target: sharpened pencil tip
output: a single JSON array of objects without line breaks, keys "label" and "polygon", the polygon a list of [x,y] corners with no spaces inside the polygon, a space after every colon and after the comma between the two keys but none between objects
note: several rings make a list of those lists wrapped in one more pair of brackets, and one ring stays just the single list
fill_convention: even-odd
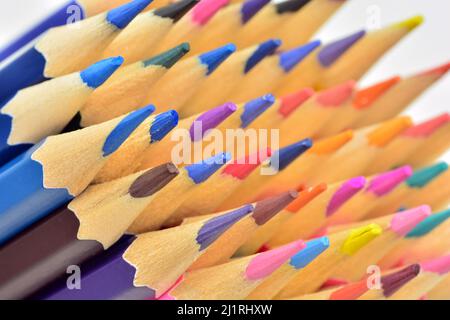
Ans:
[{"label": "sharpened pencil tip", "polygon": [[393,26],[399,28],[405,28],[411,31],[420,25],[424,22],[424,17],[419,15],[407,19],[405,20],[394,24]]},{"label": "sharpened pencil tip", "polygon": [[352,255],[354,254],[371,241],[380,235],[383,231],[381,227],[376,224],[371,224],[355,229],[351,230],[349,235],[340,249],[341,252],[348,255]]},{"label": "sharpened pencil tip", "polygon": [[245,24],[257,13],[268,3],[271,1],[269,0],[247,0],[242,4],[241,11],[241,24]]},{"label": "sharpened pencil tip", "polygon": [[349,49],[362,38],[365,36],[366,32],[365,30],[362,30],[344,38],[328,44],[323,47],[318,54],[317,58],[320,63],[323,67],[329,67],[335,62]]},{"label": "sharpened pencil tip", "polygon": [[117,56],[119,57],[114,57],[105,59],[98,62],[92,65],[86,69],[80,72],[80,76],[83,82],[90,88],[95,89],[99,87],[122,65],[124,61],[123,57]]},{"label": "sharpened pencil tip", "polygon": [[380,147],[384,147],[401,133],[412,125],[412,119],[408,116],[399,117],[386,121],[379,125],[372,131],[367,135],[367,137],[369,144],[375,146]]},{"label": "sharpened pencil tip", "polygon": [[237,106],[232,103],[226,103],[218,107],[212,109],[204,113],[197,118],[193,123],[190,128],[190,136],[192,141],[198,141],[202,140],[205,134],[211,129],[215,128],[237,110]]},{"label": "sharpened pencil tip", "polygon": [[120,147],[128,138],[140,124],[152,114],[155,110],[154,106],[151,105],[146,107],[142,108],[131,113],[124,117],[119,123],[112,131],[107,138],[103,146],[103,156],[106,157],[117,151]]},{"label": "sharpened pencil tip", "polygon": [[356,82],[352,80],[347,81],[347,82],[340,84],[328,89],[322,91],[317,94],[316,101],[321,105],[325,107],[339,107],[343,105],[347,100],[351,99],[355,91],[356,86]]},{"label": "sharpened pencil tip", "polygon": [[425,271],[426,272],[431,272],[436,273],[440,275],[444,275],[450,272],[450,255],[445,256],[430,260],[420,263],[421,269]]},{"label": "sharpened pencil tip", "polygon": [[330,200],[327,207],[326,213],[327,217],[332,215],[345,203],[361,190],[363,189],[366,183],[365,177],[359,176],[361,177],[356,177],[346,181],[340,187],[333,195]]},{"label": "sharpened pencil tip", "polygon": [[143,60],[144,67],[155,65],[163,66],[167,69],[169,69],[183,57],[187,53],[190,51],[190,45],[187,43],[183,43],[161,54],[144,61]]},{"label": "sharpened pencil tip", "polygon": [[277,39],[271,39],[269,40],[258,45],[258,46],[251,56],[248,59],[245,65],[244,70],[244,74],[247,73],[255,67],[260,62],[266,57],[270,55],[274,54],[277,49],[281,44],[281,40]]},{"label": "sharpened pencil tip", "polygon": [[276,196],[265,199],[256,203],[255,208],[253,215],[252,215],[257,225],[262,225],[264,224],[298,197],[298,191],[292,190],[287,192],[280,194]]},{"label": "sharpened pencil tip", "polygon": [[265,160],[271,156],[271,149],[267,147],[264,151],[255,153],[256,154],[249,155],[242,159],[239,159],[228,165],[223,169],[223,174],[230,175],[237,179],[242,180],[246,179],[261,163],[261,162]]},{"label": "sharpened pencil tip", "polygon": [[230,0],[202,0],[192,9],[191,14],[191,18],[194,23],[198,25],[204,25],[223,7],[228,4]]},{"label": "sharpened pencil tip", "polygon": [[328,248],[330,244],[329,237],[322,237],[317,239],[306,242],[306,247],[296,254],[291,258],[290,263],[295,269],[300,269],[305,267],[318,256]]},{"label": "sharpened pencil tip", "polygon": [[437,213],[433,214],[426,218],[422,221],[413,229],[406,235],[406,238],[410,238],[421,237],[427,234],[443,223],[445,221],[450,218],[450,209]]},{"label": "sharpened pencil tip", "polygon": [[158,115],[157,115],[151,125],[150,130],[151,143],[153,143],[162,140],[171,130],[177,126],[179,118],[178,114],[175,110],[171,110]]},{"label": "sharpened pencil tip", "polygon": [[413,188],[422,188],[442,173],[448,170],[448,163],[442,162],[437,164],[427,167],[421,169],[415,172],[411,177],[407,179],[406,183]]},{"label": "sharpened pencil tip", "polygon": [[188,173],[189,177],[192,179],[195,184],[199,184],[205,181],[231,159],[231,154],[227,152],[228,153],[222,153],[198,163],[186,166],[185,168]]},{"label": "sharpened pencil tip", "polygon": [[311,148],[310,152],[319,155],[323,155],[330,154],[338,150],[348,142],[353,139],[355,133],[351,130],[347,130],[331,137],[322,139],[315,143],[313,147]]},{"label": "sharpened pencil tip", "polygon": [[233,44],[227,44],[227,45],[200,55],[199,59],[202,64],[206,66],[207,70],[206,76],[212,73],[219,67],[221,63],[227,59],[232,53],[236,51],[236,46]]},{"label": "sharpened pencil tip", "polygon": [[246,205],[242,207],[213,218],[205,222],[201,229],[199,231],[196,240],[200,247],[200,251],[204,250],[210,245],[234,224],[241,219],[246,216],[254,210],[253,205]]},{"label": "sharpened pencil tip", "polygon": [[153,15],[155,15],[164,18],[168,18],[175,22],[182,18],[189,10],[199,3],[199,0],[180,0],[182,1],[177,1],[166,6],[157,9],[153,11]]},{"label": "sharpened pencil tip", "polygon": [[275,98],[272,94],[268,94],[253,100],[245,104],[243,113],[241,115],[241,128],[246,128],[263,113],[270,107],[274,104]]},{"label": "sharpened pencil tip", "polygon": [[387,92],[391,88],[401,80],[400,76],[396,76],[382,82],[377,83],[374,85],[358,91],[355,96],[353,103],[353,107],[359,110],[370,107],[373,103]]},{"label": "sharpened pencil tip", "polygon": [[316,40],[304,45],[285,52],[281,53],[279,57],[279,63],[282,69],[287,73],[293,69],[296,66],[322,43],[318,40]]},{"label": "sharpened pencil tip", "polygon": [[286,210],[293,213],[296,213],[308,203],[313,199],[323,192],[327,189],[327,185],[323,183],[322,183],[318,185],[307,189],[300,192],[298,197],[291,204],[286,207]]},{"label": "sharpened pencil tip", "polygon": [[389,193],[401,183],[405,181],[409,177],[412,175],[413,171],[410,166],[405,166],[383,173],[375,177],[370,181],[367,191],[379,197],[383,196]]},{"label": "sharpened pencil tip", "polygon": [[381,277],[381,281],[384,297],[388,297],[395,293],[399,289],[419,274],[421,268],[419,264],[414,264],[394,273]]},{"label": "sharpened pencil tip", "polygon": [[107,21],[115,26],[120,29],[124,29],[134,18],[152,2],[152,0],[134,0],[130,2],[118,7],[111,10],[107,13]]},{"label": "sharpened pencil tip", "polygon": [[419,124],[413,126],[407,129],[402,135],[413,137],[427,137],[431,135],[443,126],[450,122],[450,114],[446,112],[440,115]]},{"label": "sharpened pencil tip", "polygon": [[301,9],[310,2],[312,1],[310,0],[286,0],[288,1],[277,2],[276,5],[276,12],[279,14],[289,13],[298,11]]},{"label": "sharpened pencil tip", "polygon": [[179,173],[178,168],[172,163],[167,163],[151,169],[147,171],[137,178],[133,183],[129,189],[129,194],[134,198],[145,198],[150,196],[154,194],[159,191],[174,179]]},{"label": "sharpened pencil tip", "polygon": [[310,88],[305,88],[291,94],[286,95],[280,98],[281,104],[278,111],[282,116],[286,118],[312,96],[314,95],[314,90]]},{"label": "sharpened pencil tip", "polygon": [[412,230],[422,221],[426,218],[431,214],[431,209],[428,205],[424,205],[409,210],[401,211],[395,214],[391,222],[390,226],[391,230],[401,236],[405,236]]},{"label": "sharpened pencil tip", "polygon": [[313,144],[312,140],[308,138],[295,143],[285,147],[275,152],[273,156],[271,157],[270,162],[271,167],[279,171],[283,170],[288,166],[301,155],[306,151],[311,148]]},{"label": "sharpened pencil tip", "polygon": [[252,280],[256,280],[264,278],[268,276],[278,269],[282,265],[290,258],[300,250],[301,250],[305,247],[305,243],[301,240],[299,240],[288,244],[272,250],[258,254],[251,260],[247,267],[245,272],[247,279]]}]

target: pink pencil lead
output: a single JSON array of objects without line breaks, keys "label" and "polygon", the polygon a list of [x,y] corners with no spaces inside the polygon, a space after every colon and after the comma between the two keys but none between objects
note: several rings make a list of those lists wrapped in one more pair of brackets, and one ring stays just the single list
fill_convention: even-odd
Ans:
[{"label": "pink pencil lead", "polygon": [[396,233],[401,236],[404,236],[410,232],[416,225],[422,221],[431,214],[431,209],[428,205],[424,205],[409,210],[403,211],[396,213],[394,217],[391,222],[390,229]]},{"label": "pink pencil lead", "polygon": [[450,272],[450,255],[446,255],[446,256],[441,257],[424,262],[420,263],[421,266],[424,271],[436,273],[443,275],[449,272]]},{"label": "pink pencil lead", "polygon": [[413,169],[409,166],[404,166],[394,170],[381,174],[372,179],[366,191],[372,193],[379,197],[387,194],[413,174]]}]

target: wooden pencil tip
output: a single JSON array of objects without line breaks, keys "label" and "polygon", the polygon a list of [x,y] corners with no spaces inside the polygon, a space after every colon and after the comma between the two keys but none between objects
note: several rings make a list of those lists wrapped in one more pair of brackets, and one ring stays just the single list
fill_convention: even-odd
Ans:
[{"label": "wooden pencil tip", "polygon": [[206,75],[212,74],[230,55],[236,51],[236,46],[231,43],[213,50],[202,54],[198,56],[199,60],[206,68]]},{"label": "wooden pencil tip", "polygon": [[403,117],[398,117],[387,121],[382,123],[375,129],[368,134],[367,137],[369,144],[375,146],[380,147],[384,147],[401,133],[412,125],[412,119],[408,116],[401,116]]},{"label": "wooden pencil tip", "polygon": [[218,170],[227,162],[231,159],[231,154],[227,152],[228,153],[222,153],[205,160],[201,162],[186,166],[185,168],[188,173],[189,177],[192,179],[195,184],[199,184],[205,181],[213,174]]},{"label": "wooden pencil tip", "polygon": [[333,292],[330,296],[329,300],[355,300],[357,299],[365,293],[366,293],[368,289],[366,280],[365,280],[354,283],[345,285],[345,286]]},{"label": "wooden pencil tip", "polygon": [[98,62],[92,65],[86,69],[80,72],[80,76],[83,82],[90,88],[95,89],[99,87],[122,65],[124,61],[123,57],[117,56],[119,57],[114,57],[105,59]]},{"label": "wooden pencil tip", "polygon": [[318,47],[320,46],[321,42],[317,40],[306,44],[290,50],[283,52],[279,54],[279,63],[281,68],[287,73],[291,71],[295,67],[312,52]]},{"label": "wooden pencil tip", "polygon": [[344,83],[323,91],[319,92],[316,97],[317,102],[324,107],[337,107],[342,106],[345,102],[351,98],[355,91],[356,81],[351,80]]},{"label": "wooden pencil tip", "polygon": [[324,46],[319,52],[317,56],[319,63],[324,67],[330,67],[335,62],[356,43],[367,34],[365,30],[362,30],[343,38],[335,41]]},{"label": "wooden pencil tip", "polygon": [[446,255],[446,256],[441,257],[430,260],[420,263],[421,269],[427,272],[431,272],[436,273],[440,275],[444,275],[450,272],[450,255]]},{"label": "wooden pencil tip", "polygon": [[417,171],[409,178],[408,178],[406,182],[409,187],[414,188],[422,188],[432,181],[442,173],[448,170],[448,164],[444,162],[441,162],[434,165],[427,167],[421,169]]},{"label": "wooden pencil tip", "polygon": [[450,69],[450,62],[448,62],[446,63],[428,70],[422,72],[417,75],[418,76],[435,76],[433,75],[441,76],[445,75]]},{"label": "wooden pencil tip", "polygon": [[312,96],[314,95],[314,90],[310,88],[305,88],[291,94],[286,95],[280,98],[281,103],[278,111],[282,116],[286,118]]},{"label": "wooden pencil tip", "polygon": [[244,74],[248,73],[250,71],[257,65],[266,57],[275,53],[277,49],[281,44],[281,40],[277,39],[269,39],[269,40],[262,43],[257,46],[255,50],[250,56],[247,60],[247,61],[244,68]]},{"label": "wooden pencil tip", "polygon": [[296,213],[303,207],[312,200],[327,189],[327,185],[325,183],[321,183],[321,184],[309,188],[304,190],[299,191],[299,193],[298,197],[285,208],[288,211],[292,213]]},{"label": "wooden pencil tip", "polygon": [[159,16],[163,18],[168,18],[174,21],[175,22],[182,18],[189,10],[199,3],[200,0],[180,0],[182,1],[177,1],[166,6],[157,9],[153,11],[153,15]]},{"label": "wooden pencil tip", "polygon": [[410,31],[412,31],[413,30],[424,22],[424,17],[419,15],[407,19],[405,20],[394,24],[393,27],[401,28],[405,28]]},{"label": "wooden pencil tip", "polygon": [[312,0],[289,0],[277,3],[276,4],[276,11],[278,14],[282,14],[287,13],[299,11],[301,9],[311,1]]},{"label": "wooden pencil tip", "polygon": [[411,137],[427,137],[431,135],[440,128],[450,122],[450,114],[446,112],[446,113],[442,114],[424,122],[413,126],[406,130],[403,135]]},{"label": "wooden pencil tip", "polygon": [[377,237],[383,232],[382,228],[376,224],[371,224],[355,229],[351,230],[349,235],[340,249],[341,252],[348,255],[352,255],[359,251],[363,247]]},{"label": "wooden pencil tip", "polygon": [[222,105],[207,111],[198,117],[192,124],[190,128],[190,136],[192,141],[201,141],[208,130],[215,128],[237,110],[237,106],[232,103],[226,103]]},{"label": "wooden pencil tip", "polygon": [[275,103],[275,97],[271,94],[267,94],[250,101],[245,104],[243,108],[244,110],[241,116],[241,128],[246,128],[270,107]]},{"label": "wooden pencil tip", "polygon": [[368,187],[366,191],[371,193],[379,197],[383,196],[389,193],[401,183],[405,181],[409,177],[412,175],[413,171],[410,166],[405,166],[383,173],[373,178],[370,182]]},{"label": "wooden pencil tip", "polygon": [[177,126],[179,118],[178,114],[175,110],[171,110],[158,115],[157,115],[154,120],[150,127],[150,131],[151,143],[154,143],[163,139],[171,130]]},{"label": "wooden pencil tip", "polygon": [[393,294],[403,286],[418,275],[421,269],[420,265],[416,264],[413,264],[401,270],[386,276],[381,277],[381,282],[384,296],[389,297]]},{"label": "wooden pencil tip", "polygon": [[191,11],[191,18],[192,22],[198,25],[205,25],[220,9],[228,4],[231,0],[201,0]]},{"label": "wooden pencil tip", "polygon": [[391,221],[390,225],[390,229],[397,234],[401,236],[405,236],[412,230],[422,221],[428,217],[431,213],[431,209],[428,205],[424,205],[409,210],[401,211],[395,214]]},{"label": "wooden pencil tip", "polygon": [[315,143],[309,152],[319,155],[325,155],[333,153],[340,149],[344,145],[348,142],[353,139],[355,133],[351,130],[346,130],[346,131],[330,137],[322,139]]},{"label": "wooden pencil tip", "polygon": [[408,238],[422,237],[432,231],[437,227],[450,218],[450,209],[437,213],[435,213],[429,216],[422,221],[413,228],[405,237]]},{"label": "wooden pencil tip", "polygon": [[169,69],[183,57],[187,53],[190,51],[190,45],[187,43],[183,43],[179,45],[152,58],[143,61],[144,67],[147,67],[152,65],[161,66],[167,69]]},{"label": "wooden pencil tip", "polygon": [[305,152],[312,147],[313,143],[311,139],[308,138],[295,143],[285,147],[275,152],[274,153],[270,160],[270,165],[274,170],[281,171],[287,167],[295,160]]},{"label": "wooden pencil tip", "polygon": [[265,199],[256,203],[254,212],[252,216],[254,219],[257,225],[263,225],[295,199],[298,197],[298,192],[293,190],[286,192],[276,196]]},{"label": "wooden pencil tip", "polygon": [[229,175],[240,180],[243,180],[247,178],[249,174],[253,172],[261,163],[271,156],[271,148],[266,148],[266,149],[247,156],[241,159],[239,159],[228,165],[223,169],[223,174]]},{"label": "wooden pencil tip", "polygon": [[129,194],[134,198],[143,198],[148,197],[154,194],[159,191],[174,179],[179,173],[179,171],[176,166],[172,163],[167,163],[151,169],[147,171],[137,178],[132,184],[129,189]]},{"label": "wooden pencil tip", "polygon": [[152,2],[152,0],[133,0],[123,5],[118,7],[111,10],[107,13],[107,21],[115,26],[120,29],[124,29],[132,20]]},{"label": "wooden pencil tip", "polygon": [[200,247],[200,251],[204,250],[210,245],[226,231],[238,221],[253,211],[254,207],[251,205],[247,205],[232,211],[211,219],[205,222],[199,231],[196,240]]},{"label": "wooden pencil tip", "polygon": [[396,76],[366,88],[358,91],[355,96],[353,103],[354,108],[359,110],[364,109],[370,107],[373,103],[387,92],[391,88],[401,80],[400,76]]},{"label": "wooden pencil tip", "polygon": [[330,242],[328,237],[323,237],[306,242],[306,247],[291,257],[290,264],[296,269],[300,269],[305,267],[312,261],[318,257],[323,252],[329,248]]},{"label": "wooden pencil tip", "polygon": [[245,274],[248,280],[255,280],[262,279],[270,275],[275,271],[290,258],[305,247],[305,243],[301,240],[296,241],[275,249],[258,254],[251,260],[246,269]]},{"label": "wooden pencil tip", "polygon": [[247,0],[242,3],[241,10],[241,24],[245,24],[256,14],[268,3],[271,1],[269,0]]},{"label": "wooden pencil tip", "polygon": [[326,214],[328,217],[332,215],[344,204],[365,187],[366,181],[365,177],[359,176],[361,177],[356,177],[348,180],[341,185],[336,191],[331,198],[327,206],[326,210]]}]

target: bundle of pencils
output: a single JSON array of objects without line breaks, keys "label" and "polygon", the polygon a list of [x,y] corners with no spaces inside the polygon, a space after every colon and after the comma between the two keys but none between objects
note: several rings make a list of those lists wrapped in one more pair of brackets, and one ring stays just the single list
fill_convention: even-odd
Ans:
[{"label": "bundle of pencils", "polygon": [[[0,52],[0,112],[0,299],[124,299],[183,300],[192,299],[389,300],[450,299],[450,196],[448,163],[438,160],[450,147],[450,114],[433,112],[421,123],[408,116],[408,106],[450,70],[450,62],[405,76],[392,74],[367,87],[357,84],[370,68],[423,21],[419,15],[377,30],[360,30],[324,43],[312,36],[339,8],[356,0],[287,0],[275,3],[267,0],[112,0],[71,0]],[[67,9],[74,5],[82,11],[82,20],[66,25]]]}]

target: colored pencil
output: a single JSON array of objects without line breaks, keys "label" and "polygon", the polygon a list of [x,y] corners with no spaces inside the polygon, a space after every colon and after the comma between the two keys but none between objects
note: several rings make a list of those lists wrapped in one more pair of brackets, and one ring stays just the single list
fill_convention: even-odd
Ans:
[{"label": "colored pencil", "polygon": [[82,280],[83,285],[81,290],[70,290],[66,287],[60,288],[47,296],[46,300],[127,299],[156,299],[166,292],[198,257],[222,234],[238,221],[251,212],[246,206],[212,219],[207,219],[199,222],[159,231],[145,233],[132,238],[129,247],[103,259],[95,269],[85,274]]},{"label": "colored pencil", "polygon": [[223,170],[217,172],[201,186],[191,193],[178,209],[170,216],[169,224],[177,224],[186,218],[196,216],[207,214],[216,211],[219,205],[228,198],[239,185],[246,179],[249,174],[259,166],[261,162],[271,155],[271,150],[267,149],[245,158],[236,160],[224,167]]},{"label": "colored pencil", "polygon": [[188,271],[207,268],[229,262],[230,259],[236,252],[249,238],[253,234],[258,231],[271,221],[276,218],[280,211],[292,202],[296,200],[297,192],[290,191],[252,204],[253,208],[253,213],[243,218],[220,237],[219,237],[215,243],[211,245],[199,259],[192,264]]},{"label": "colored pencil", "polygon": [[115,154],[110,157],[94,178],[93,183],[102,183],[120,178],[136,172],[139,168],[142,161],[142,156],[155,144],[165,138],[178,123],[178,114],[174,111],[168,111],[150,118],[140,124],[130,136],[129,139],[122,144]]},{"label": "colored pencil", "polygon": [[[379,84],[382,86],[381,90],[385,91],[378,99],[369,104],[362,103],[358,106],[365,110],[362,117],[354,124],[358,127],[364,127],[387,119],[395,116],[400,113],[415,100],[434,84],[442,78],[448,71],[450,67],[450,63],[445,64],[426,71],[403,78],[396,82],[396,76],[384,83]],[[374,90],[378,90],[375,86]]]},{"label": "colored pencil", "polygon": [[[214,106],[227,102],[229,94],[233,91],[251,70],[257,66],[265,57],[274,53],[280,44],[277,39],[272,39],[258,45],[238,51],[223,63],[221,67],[215,72],[198,88],[196,92],[183,106],[180,111],[183,116],[187,116],[204,111]],[[218,85],[219,81],[221,85]]]},{"label": "colored pencil", "polygon": [[244,101],[271,91],[280,83],[287,73],[288,74],[292,70],[306,57],[316,48],[320,45],[320,41],[314,41],[309,43],[264,59],[256,68],[249,72],[233,93],[230,94],[228,98],[232,101]]},{"label": "colored pencil", "polygon": [[3,261],[8,261],[0,276],[0,298],[5,299],[23,299],[64,274],[70,265],[78,265],[107,249],[121,237],[137,215],[153,200],[154,195],[178,175],[178,170],[174,165],[169,163],[146,171],[135,174],[118,181],[88,187],[81,195],[77,197],[67,206],[58,210],[29,229],[0,249],[0,256]]},{"label": "colored pencil", "polygon": [[44,19],[31,28],[26,31],[0,51],[0,62],[4,60],[32,42],[48,29],[66,24],[73,23],[74,18],[83,19],[96,15],[100,13],[114,8],[129,1],[127,0],[114,0],[110,1],[94,0],[80,0],[74,1],[69,0],[52,12]]},{"label": "colored pencil", "polygon": [[[252,256],[247,257],[234,260],[228,263],[208,268],[193,271],[186,274],[177,285],[164,295],[161,299],[166,300],[199,300],[203,299],[228,300],[244,299],[247,295],[268,277],[296,253],[303,249],[305,245],[303,241],[299,240],[279,248]],[[208,279],[208,286],[204,285],[204,279]]]},{"label": "colored pencil", "polygon": [[292,92],[292,90],[299,87],[310,86],[316,89],[322,89],[329,88],[346,81],[350,79],[357,81],[390,49],[394,46],[410,32],[422,23],[423,19],[420,15],[392,25],[379,30],[367,33],[364,29],[328,44],[318,49],[316,53],[312,55],[301,64],[291,76],[286,78],[275,93],[282,94]]},{"label": "colored pencil", "polygon": [[123,117],[112,120],[108,122],[70,133],[49,137],[10,162],[0,169],[0,188],[2,192],[2,197],[0,201],[0,242],[3,243],[22,230],[44,217],[71,200],[82,192],[91,182],[110,156],[121,146],[132,132],[153,112],[153,108],[149,107],[141,109]]},{"label": "colored pencil", "polygon": [[273,218],[258,229],[251,236],[239,249],[236,254],[238,256],[245,256],[265,251],[268,249],[267,243],[278,231],[280,227],[294,215],[298,213],[301,209],[311,201],[312,201],[319,195],[326,190],[327,186],[324,184],[320,184],[320,185],[302,190],[300,192],[297,199],[292,202],[291,204],[286,207]]},{"label": "colored pencil", "polygon": [[[82,71],[50,80],[21,90],[0,109],[0,165],[5,163],[48,136],[60,133],[86,102],[96,89],[104,83],[119,67],[124,60],[120,57],[103,60]],[[39,123],[38,127],[33,123]]]},{"label": "colored pencil", "polygon": [[386,254],[403,238],[422,221],[431,214],[431,209],[425,205],[419,207],[404,211],[399,212],[392,215],[369,221],[382,227],[383,232],[380,236],[343,263],[340,264],[334,271],[333,276],[339,279],[343,279],[349,281],[357,281],[362,279],[367,273],[367,267],[375,264]]},{"label": "colored pencil", "polygon": [[314,292],[319,289],[324,282],[332,275],[337,266],[355,254],[361,249],[382,234],[382,228],[375,224],[370,224],[359,228],[330,235],[329,240],[330,244],[329,248],[318,257],[305,267],[301,269],[297,272],[277,295],[275,299],[284,299]]},{"label": "colored pencil", "polygon": [[48,31],[29,49],[18,56],[0,70],[0,101],[15,94],[18,90],[45,80],[75,72],[88,67],[101,57],[101,53],[124,28],[149,4],[152,0],[135,0],[117,8],[90,18],[68,25],[54,28]]},{"label": "colored pencil", "polygon": [[346,1],[344,0],[314,0],[310,1],[306,1],[304,6],[281,24],[276,30],[277,34],[280,34],[283,42],[283,48],[291,48],[296,46],[297,44],[307,42],[319,29]]},{"label": "colored pencil", "polygon": [[155,57],[123,67],[116,72],[106,83],[90,95],[80,112],[79,118],[76,125],[82,127],[86,127],[103,122],[132,111],[140,107],[150,87],[158,81],[178,61],[189,51],[189,46],[186,42]]},{"label": "colored pencil", "polygon": [[341,85],[317,93],[308,100],[298,109],[291,114],[280,126],[280,144],[283,146],[303,137],[314,137],[328,120],[332,118],[340,107],[351,101],[354,91],[355,84],[352,80]]},{"label": "colored pencil", "polygon": [[[289,0],[278,3],[272,2],[269,3],[262,9],[243,27],[235,38],[235,42],[239,48],[245,47],[257,42],[263,41],[268,37],[276,37],[282,32],[279,32],[280,28],[286,20],[293,16],[307,4],[311,0]],[[303,42],[296,42],[297,45]],[[301,28],[300,26],[296,26],[296,28]]]},{"label": "colored pencil", "polygon": [[311,179],[311,183],[316,183],[319,181],[331,182],[338,181],[357,175],[366,174],[366,170],[375,156],[381,152],[386,145],[402,132],[412,125],[410,117],[406,116],[401,116],[367,128],[360,129],[354,132],[354,138],[342,147],[325,162],[321,166],[321,170]]},{"label": "colored pencil", "polygon": [[414,171],[413,175],[406,180],[405,183],[398,187],[390,193],[379,199],[377,204],[367,215],[367,217],[376,217],[381,216],[398,211],[403,208],[409,208],[418,205],[420,201],[429,205],[435,211],[445,207],[447,203],[445,199],[447,198],[445,189],[441,187],[447,183],[449,175],[447,174],[448,168],[448,164],[444,162],[440,162],[431,166]]},{"label": "colored pencil", "polygon": [[319,291],[314,293],[302,295],[288,299],[291,300],[355,300],[368,291],[367,280],[363,280],[358,282],[348,284]]},{"label": "colored pencil", "polygon": [[353,132],[349,130],[327,138],[317,140],[309,150],[301,157],[292,162],[290,166],[278,174],[272,177],[257,190],[258,198],[271,194],[274,192],[280,192],[288,188],[295,188],[301,183],[309,186],[310,175],[314,175],[314,169],[318,163],[325,161],[334,153],[353,138]]},{"label": "colored pencil", "polygon": [[433,247],[432,243],[438,241],[442,235],[445,235],[446,225],[449,223],[445,222],[450,218],[450,208],[441,212],[434,213],[421,222],[412,230],[387,254],[383,258],[378,264],[384,269],[392,268],[396,266],[404,263],[404,261],[419,260],[424,260],[425,258],[421,253],[423,248],[425,247],[429,257],[437,256],[440,252],[429,252],[428,248]]},{"label": "colored pencil", "polygon": [[[415,168],[418,168],[429,165],[433,163],[443,154],[449,149],[450,145],[450,121],[444,120],[446,123],[442,125],[430,135],[428,137],[426,141],[421,145],[420,152],[416,153],[408,159],[408,163]],[[444,114],[440,120],[448,118],[448,113],[446,117]]]},{"label": "colored pencil", "polygon": [[442,281],[443,281],[450,270],[450,255],[446,255],[435,259],[426,261],[420,263],[420,273],[413,279],[392,295],[389,298],[389,300],[416,300],[420,299]]},{"label": "colored pencil", "polygon": [[386,146],[381,153],[374,158],[371,164],[367,169],[367,173],[371,174],[389,169],[408,162],[408,159],[414,158],[416,153],[421,151],[421,146],[426,144],[429,136],[430,137],[441,128],[447,125],[450,127],[450,113],[445,113],[440,115],[439,115],[411,127],[406,130]]},{"label": "colored pencil", "polygon": [[275,102],[273,107],[268,110],[257,119],[253,123],[249,125],[250,128],[263,129],[274,129],[279,127],[285,119],[289,117],[293,112],[302,106],[304,102],[308,100],[314,93],[313,89],[308,88],[304,88],[293,93],[277,98]]},{"label": "colored pencil", "polygon": [[188,59],[177,64],[168,72],[154,85],[148,91],[143,103],[151,103],[157,105],[160,111],[164,111],[170,108],[177,110],[183,106],[186,102],[195,92],[200,86],[236,49],[232,43],[224,46]]},{"label": "colored pencil", "polygon": [[291,257],[289,261],[284,263],[279,269],[274,272],[247,296],[247,300],[268,300],[273,299],[296,274],[297,272],[305,267],[312,261],[322,254],[323,252],[327,250],[330,244],[328,237],[324,237],[306,242],[306,247]]},{"label": "colored pencil", "polygon": [[365,189],[360,192],[346,202],[332,215],[327,218],[327,225],[345,224],[359,221],[364,219],[367,214],[378,204],[379,199],[393,192],[396,188],[398,186],[411,176],[413,172],[411,166],[405,166],[376,175],[369,180]]},{"label": "colored pencil", "polygon": [[[270,0],[246,0],[242,2],[228,5],[222,9],[215,15],[211,19],[208,23],[206,28],[202,29],[197,37],[193,39],[191,43],[192,49],[192,54],[196,54],[200,52],[210,50],[218,46],[226,44],[228,42],[233,42],[235,38],[239,35],[242,29],[266,4],[270,2]],[[262,40],[263,41],[268,38],[267,36]]]},{"label": "colored pencil", "polygon": [[180,19],[194,6],[200,1],[198,0],[181,0],[151,11],[139,14],[120,35],[113,40],[111,44],[107,47],[103,53],[103,57],[107,57],[111,56],[120,55],[125,58],[125,64],[129,64],[150,58],[155,46],[160,42],[176,23]]},{"label": "colored pencil", "polygon": [[166,50],[176,45],[181,42],[191,42],[200,35],[201,31],[216,14],[221,9],[229,4],[229,0],[202,0],[176,23],[158,45],[154,49],[154,53],[158,53]]},{"label": "colored pencil", "polygon": [[267,242],[266,247],[273,248],[299,238],[307,239],[316,234],[326,226],[327,220],[333,214],[343,205],[364,188],[366,181],[364,177],[356,177],[342,183],[338,183],[331,185],[323,192],[306,205],[289,219],[282,224],[275,235]]},{"label": "colored pencil", "polygon": [[[192,161],[197,162],[203,159],[203,154],[197,154],[204,150],[200,148],[200,152],[197,151],[197,145],[202,145],[204,139],[208,137],[210,133],[210,129],[214,129],[227,118],[237,110],[237,106],[231,103],[227,103],[200,114],[181,120],[175,130],[164,140],[148,149],[141,157],[142,161],[141,166],[141,170],[155,166],[161,163],[171,161],[172,155],[168,150],[172,150],[174,155],[181,157],[179,165],[192,163]],[[182,149],[186,146],[187,150],[185,149],[180,150],[179,143],[182,142]]]},{"label": "colored pencil", "polygon": [[189,197],[189,193],[206,180],[230,160],[230,155],[227,153],[222,153],[200,162],[188,165],[180,169],[180,174],[165,188],[158,195],[152,203],[139,215],[128,229],[129,233],[137,234],[145,232],[159,229],[183,202]]},{"label": "colored pencil", "polygon": [[384,300],[390,298],[394,293],[398,291],[403,287],[407,285],[411,281],[413,281],[421,271],[421,266],[418,264],[413,264],[391,274],[385,275],[380,278],[380,288],[372,288],[358,298],[358,300]]},{"label": "colored pencil", "polygon": [[262,183],[271,177],[271,175],[282,171],[288,167],[295,159],[299,157],[312,146],[312,139],[305,139],[276,151],[272,151],[272,156],[262,164],[260,170],[254,171],[248,176],[241,186],[238,187],[219,207],[219,209],[223,210],[238,206],[243,203],[255,201],[258,194],[255,193],[257,187]]}]

